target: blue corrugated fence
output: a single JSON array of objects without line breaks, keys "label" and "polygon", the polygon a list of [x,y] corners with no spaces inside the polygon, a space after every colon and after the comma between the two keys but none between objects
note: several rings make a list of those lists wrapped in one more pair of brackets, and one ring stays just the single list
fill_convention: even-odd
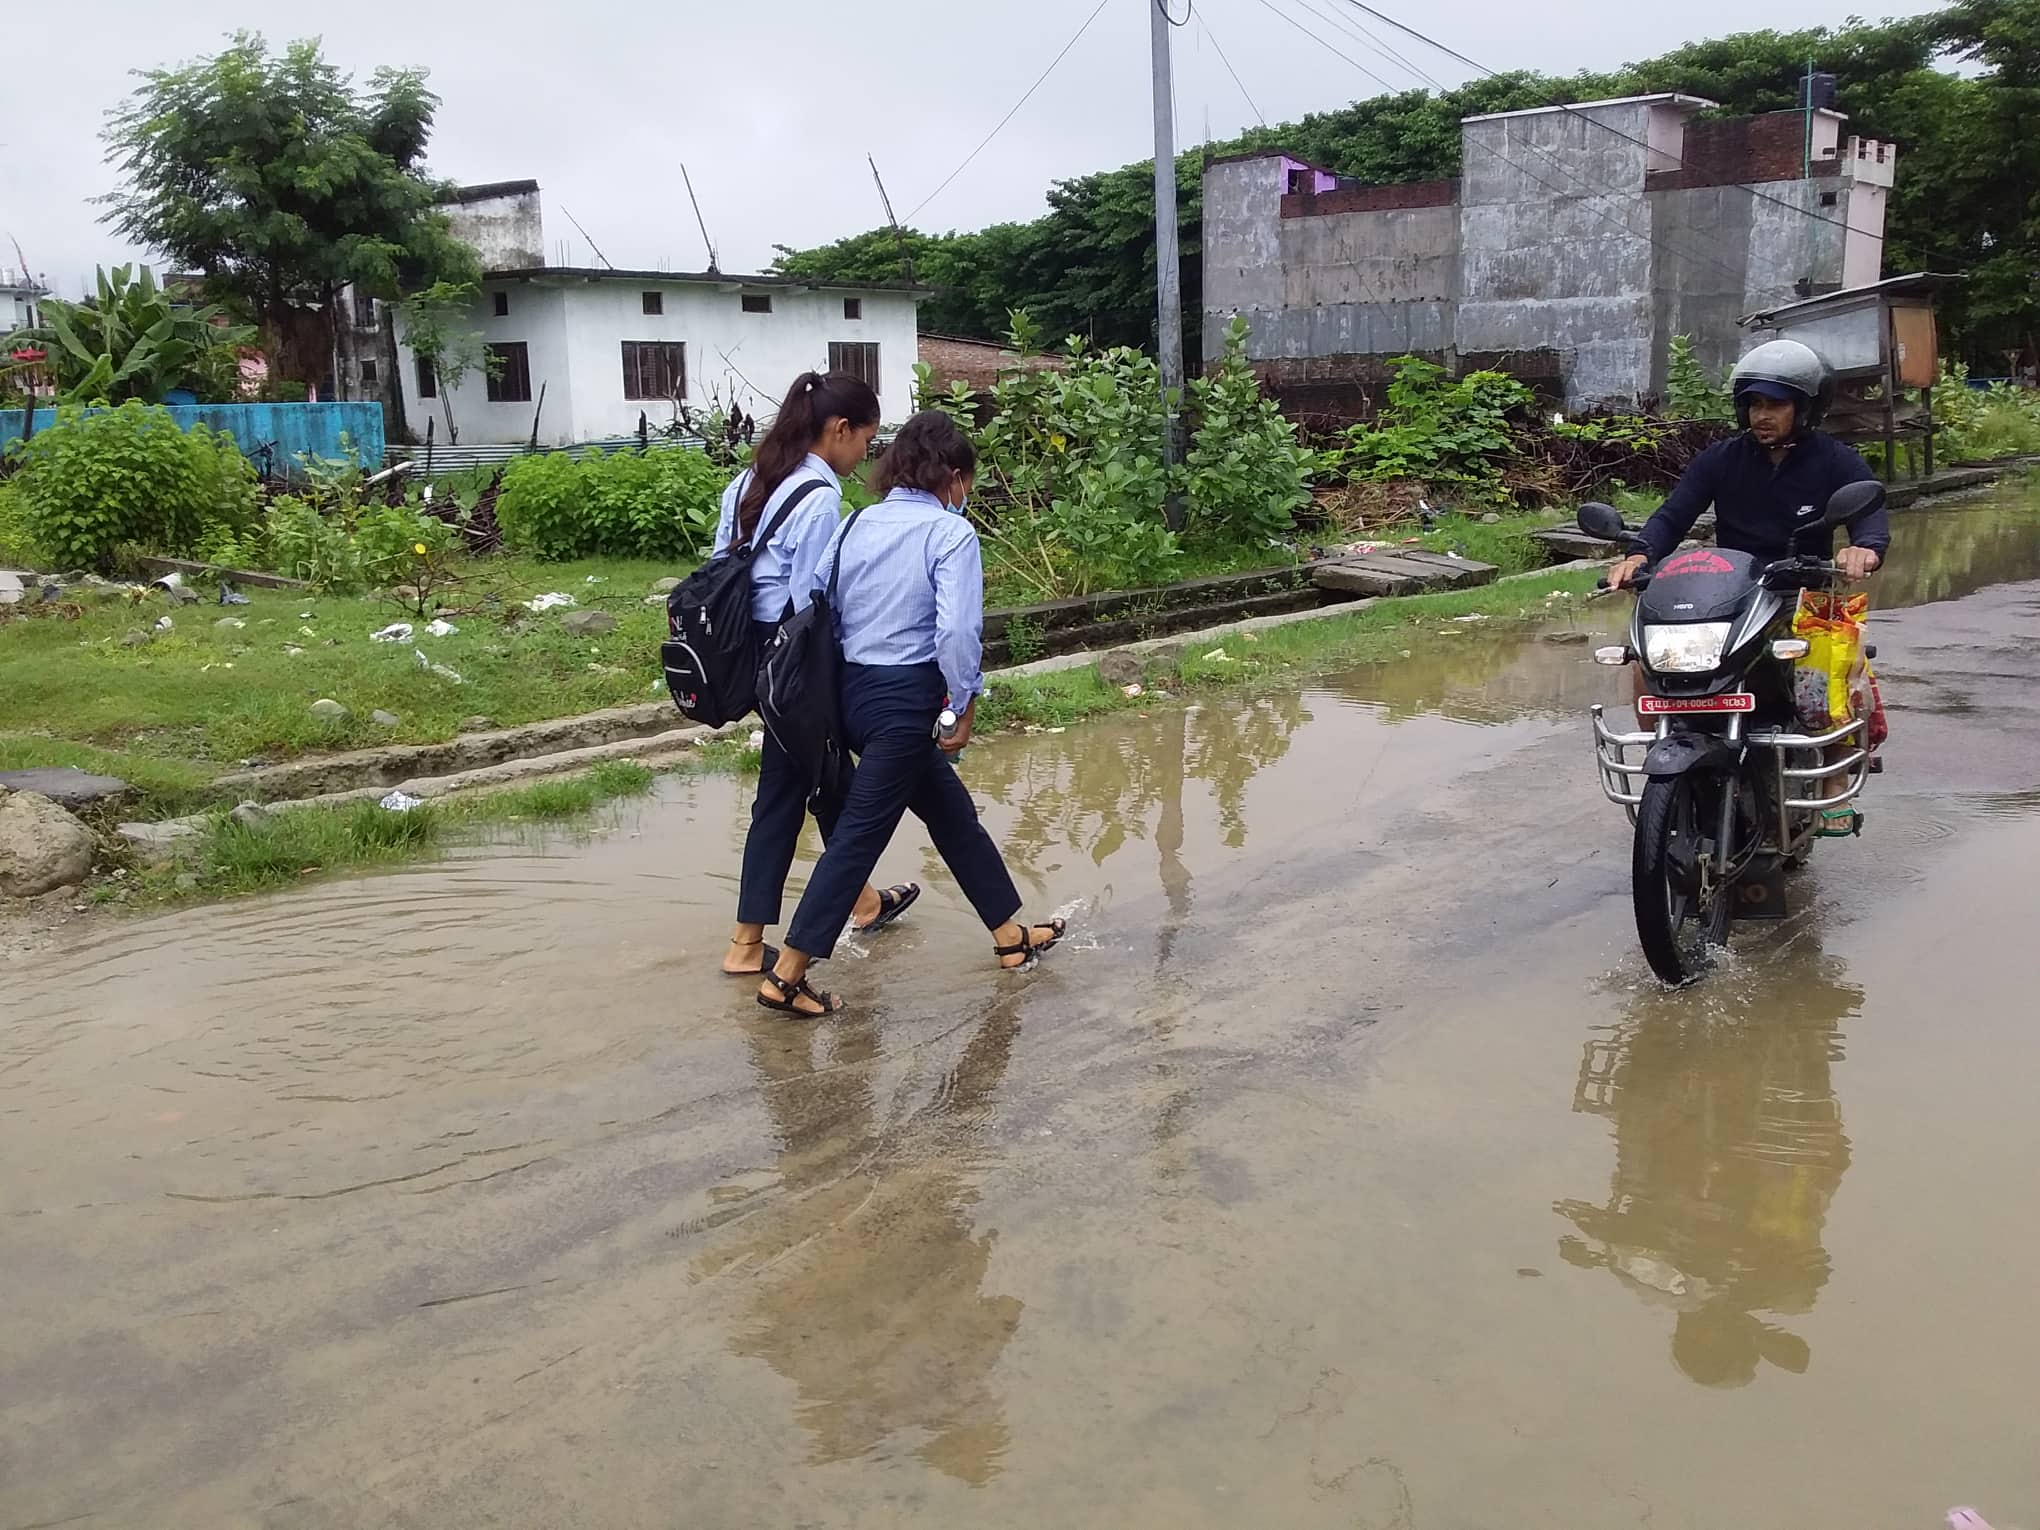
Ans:
[{"label": "blue corrugated fence", "polygon": [[[317,403],[255,403],[173,405],[164,407],[182,430],[199,424],[228,433],[250,459],[260,464],[265,455],[272,456],[276,472],[290,471],[295,457],[302,453],[325,459],[338,459],[350,451],[363,465],[372,468],[381,465],[385,450],[383,411],[377,402],[325,402]],[[24,413],[17,409],[0,411],[0,451],[19,439],[23,433]],[[54,412],[39,407],[36,416],[37,433],[53,422]]]}]

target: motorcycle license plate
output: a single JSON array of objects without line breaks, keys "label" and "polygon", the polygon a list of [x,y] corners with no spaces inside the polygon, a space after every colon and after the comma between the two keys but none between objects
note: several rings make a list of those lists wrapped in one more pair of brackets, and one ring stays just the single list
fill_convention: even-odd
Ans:
[{"label": "motorcycle license plate", "polygon": [[1643,716],[1699,713],[1751,712],[1754,708],[1755,700],[1753,693],[1742,692],[1702,698],[1668,698],[1645,695],[1636,700],[1636,710]]}]

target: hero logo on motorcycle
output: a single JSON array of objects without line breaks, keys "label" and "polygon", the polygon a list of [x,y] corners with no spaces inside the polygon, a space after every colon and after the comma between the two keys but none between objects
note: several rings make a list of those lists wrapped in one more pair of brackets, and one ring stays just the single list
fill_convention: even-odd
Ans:
[{"label": "hero logo on motorcycle", "polygon": [[1755,698],[1751,692],[1735,692],[1712,697],[1694,698],[1667,698],[1647,694],[1636,697],[1635,706],[1638,713],[1645,716],[1696,713],[1750,712],[1754,710]]}]

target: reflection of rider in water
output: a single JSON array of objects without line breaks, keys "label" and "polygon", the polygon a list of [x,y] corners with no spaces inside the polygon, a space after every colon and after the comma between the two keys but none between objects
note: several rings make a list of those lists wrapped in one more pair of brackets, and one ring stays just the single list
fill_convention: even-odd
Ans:
[{"label": "reflection of rider in water", "polygon": [[1754,1379],[1761,1360],[1797,1374],[1811,1357],[1804,1339],[1755,1315],[1800,1315],[1811,1309],[1831,1270],[1822,1235],[1827,1208],[1850,1158],[1830,1073],[1840,1054],[1839,1023],[1855,1012],[1863,996],[1818,955],[1786,952],[1778,960],[1793,971],[1767,974],[1742,993],[1694,990],[1646,995],[1611,1039],[1589,1042],[1574,1108],[1613,1118],[1618,1158],[1606,1206],[1566,1200],[1556,1206],[1584,1235],[1560,1238],[1560,1255],[1577,1266],[1607,1268],[1647,1302],[1675,1309],[1672,1360],[1691,1380],[1712,1386],[1740,1386]]}]

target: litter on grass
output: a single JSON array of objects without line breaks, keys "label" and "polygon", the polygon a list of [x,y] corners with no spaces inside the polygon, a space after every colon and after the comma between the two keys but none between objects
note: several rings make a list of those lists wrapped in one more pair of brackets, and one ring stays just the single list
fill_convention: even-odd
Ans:
[{"label": "litter on grass", "polygon": [[397,643],[410,642],[414,634],[413,624],[398,621],[370,634],[371,641]]},{"label": "litter on grass", "polygon": [[408,794],[400,790],[393,790],[379,800],[379,806],[386,810],[399,813],[408,812],[422,805],[422,799]]},{"label": "litter on grass", "polygon": [[575,605],[574,597],[563,592],[554,591],[543,594],[523,603],[525,608],[535,613],[539,613],[558,608]]}]

